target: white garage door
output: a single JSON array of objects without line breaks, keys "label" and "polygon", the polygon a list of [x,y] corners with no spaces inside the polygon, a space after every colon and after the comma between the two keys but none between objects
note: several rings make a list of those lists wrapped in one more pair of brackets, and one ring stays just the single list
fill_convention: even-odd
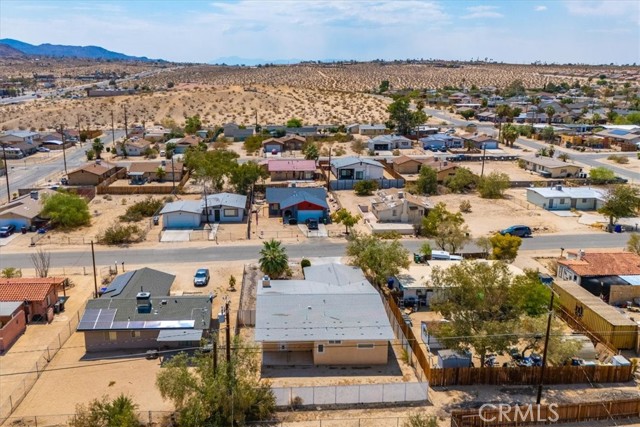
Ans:
[{"label": "white garage door", "polygon": [[179,212],[175,213],[163,214],[163,227],[170,229],[183,229],[198,228],[200,225],[200,215],[191,213],[183,212]]}]

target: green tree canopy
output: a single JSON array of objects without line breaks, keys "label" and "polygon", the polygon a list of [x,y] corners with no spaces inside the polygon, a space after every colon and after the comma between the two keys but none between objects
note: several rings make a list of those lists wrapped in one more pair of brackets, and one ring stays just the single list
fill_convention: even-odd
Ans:
[{"label": "green tree canopy", "polygon": [[260,179],[266,179],[269,175],[267,171],[255,162],[251,161],[248,161],[242,164],[237,164],[231,168],[229,175],[229,183],[233,185],[236,193],[246,195],[253,184],[254,184]]},{"label": "green tree canopy", "polygon": [[362,180],[354,183],[354,191],[356,195],[361,196],[367,196],[371,194],[378,189],[378,185],[377,181],[371,180]]},{"label": "green tree canopy", "polygon": [[519,236],[505,235],[504,236],[498,233],[489,238],[492,246],[492,259],[501,260],[508,262],[512,262],[516,257],[522,240]]},{"label": "green tree canopy", "polygon": [[184,158],[185,166],[194,173],[191,175],[199,182],[209,186],[214,191],[222,191],[225,183],[225,177],[229,177],[237,164],[236,160],[239,156],[237,153],[223,149],[210,151],[203,151],[196,149],[188,149]]},{"label": "green tree canopy", "polygon": [[346,252],[347,256],[351,257],[351,265],[361,268],[366,275],[378,286],[383,286],[388,278],[399,274],[400,270],[404,268],[408,268],[410,264],[410,253],[397,239],[391,240],[384,240],[374,235],[363,235],[356,233],[352,233],[349,239]]},{"label": "green tree canopy", "polygon": [[448,188],[453,192],[458,193],[462,193],[475,188],[480,178],[476,175],[469,169],[465,167],[458,167],[454,175],[446,179],[444,184]]},{"label": "green tree canopy", "polygon": [[421,110],[411,111],[410,107],[411,103],[410,99],[407,97],[398,97],[395,101],[390,104],[387,109],[389,113],[389,122],[395,129],[397,133],[404,135],[409,134],[413,128],[425,122],[427,118],[425,113]]},{"label": "green tree canopy", "polygon": [[555,138],[555,133],[553,127],[549,126],[546,126],[542,131],[541,135],[543,139],[547,142],[553,142]]},{"label": "green tree canopy", "polygon": [[164,364],[156,379],[156,384],[162,397],[172,402],[178,414],[178,425],[182,427],[196,427],[205,426],[214,427],[241,426],[255,422],[270,420],[275,412],[275,398],[268,382],[260,381],[260,369],[261,365],[256,348],[247,345],[237,336],[232,343],[232,355],[230,363],[221,359],[216,361],[217,365],[215,371],[212,355],[198,353],[194,356],[189,356],[185,353],[180,353]]},{"label": "green tree canopy", "polygon": [[519,129],[511,123],[506,123],[502,128],[502,140],[508,144],[512,148],[514,143],[519,135]]},{"label": "green tree canopy", "polygon": [[448,223],[456,225],[462,225],[464,222],[463,216],[460,212],[454,213],[448,211],[445,204],[439,201],[422,221],[422,234],[427,237],[434,237],[438,235],[438,227],[443,223]]},{"label": "green tree canopy", "polygon": [[466,109],[468,110],[463,110],[459,113],[464,119],[468,120],[475,116],[475,111],[472,109]]},{"label": "green tree canopy", "polygon": [[640,234],[636,233],[632,233],[629,238],[627,244],[627,248],[626,246],[627,251],[640,255]]},{"label": "green tree canopy", "polygon": [[[554,365],[559,366],[575,355],[581,349],[583,344],[580,340],[572,339],[566,333],[566,325],[555,317],[552,321],[549,337],[549,346],[547,354],[547,358],[548,362]],[[546,332],[548,319],[546,315],[534,317],[526,316],[519,321],[516,332],[523,337],[524,346],[521,353],[524,357],[528,351],[536,352],[541,355],[544,350],[544,339]]]},{"label": "green tree canopy", "polygon": [[605,167],[595,167],[590,170],[589,173],[590,180],[595,184],[601,184],[609,182],[615,179],[615,174],[612,170]]},{"label": "green tree canopy", "polygon": [[101,159],[101,154],[104,150],[104,146],[100,138],[95,138],[92,144],[92,148],[95,154],[97,159]]},{"label": "green tree canopy", "polygon": [[139,406],[129,397],[122,394],[111,401],[108,396],[104,396],[100,399],[94,399],[87,405],[80,404],[76,405],[76,413],[69,425],[72,427],[139,427],[143,425],[138,418],[136,412]]},{"label": "green tree canopy", "polygon": [[358,214],[354,215],[345,208],[341,208],[331,214],[331,218],[333,222],[345,225],[345,233],[348,234],[352,227],[359,222],[360,219],[362,219],[361,215]]},{"label": "green tree canopy", "polygon": [[275,239],[272,239],[263,243],[263,247],[260,252],[259,263],[262,271],[271,278],[281,278],[288,270],[288,256],[285,249],[280,241],[276,241]]},{"label": "green tree canopy", "polygon": [[505,173],[494,171],[488,175],[480,179],[478,187],[479,192],[482,198],[494,199],[504,198],[504,192],[509,188],[510,184],[509,176]]},{"label": "green tree canopy", "polygon": [[445,220],[438,225],[436,231],[436,235],[434,238],[436,244],[443,250],[455,253],[464,247],[464,246],[470,239],[469,235],[470,231],[467,225],[454,221],[447,221]]},{"label": "green tree canopy", "polygon": [[51,219],[52,225],[65,229],[72,229],[90,224],[91,220],[91,216],[89,210],[87,201],[82,197],[72,193],[64,191],[58,191],[56,194],[43,196],[44,204],[41,214],[42,217]]},{"label": "green tree canopy", "polygon": [[303,149],[303,154],[305,155],[305,159],[308,160],[318,160],[319,156],[318,146],[314,143],[308,143]]},{"label": "green tree canopy", "polygon": [[640,208],[640,190],[629,185],[617,185],[610,188],[603,204],[598,212],[608,217],[610,225],[612,225],[620,218],[635,216]]},{"label": "green tree canopy", "polygon": [[432,195],[437,194],[437,188],[438,184],[437,177],[437,170],[427,165],[423,165],[420,169],[419,175],[415,185],[416,191],[420,194],[425,194]]},{"label": "green tree canopy", "polygon": [[294,117],[294,118],[289,119],[286,124],[286,127],[289,128],[298,128],[302,127],[303,124],[301,119],[297,118]]},{"label": "green tree canopy", "polygon": [[480,358],[483,366],[486,354],[495,352],[500,353],[505,351],[518,339],[513,333],[522,311],[510,290],[513,278],[506,265],[502,262],[486,263],[464,261],[446,269],[434,268],[432,274],[432,284],[438,289],[431,301],[431,308],[435,311],[440,312],[449,322],[444,323],[434,331],[435,336],[448,348],[463,350],[472,348]]},{"label": "green tree canopy", "polygon": [[191,117],[187,117],[185,124],[184,131],[187,134],[193,135],[194,134],[199,130],[202,128],[201,120],[199,115],[195,114],[197,115],[195,115]]}]

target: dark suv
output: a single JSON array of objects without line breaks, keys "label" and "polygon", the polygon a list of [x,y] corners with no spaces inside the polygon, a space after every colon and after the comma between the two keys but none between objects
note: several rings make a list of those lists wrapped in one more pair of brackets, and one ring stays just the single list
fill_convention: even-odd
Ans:
[{"label": "dark suv", "polygon": [[9,225],[1,227],[0,228],[0,237],[8,237],[12,234],[13,234],[16,228],[14,225]]},{"label": "dark suv", "polygon": [[509,235],[521,237],[529,237],[532,235],[532,231],[530,227],[522,225],[514,225],[516,226],[512,226],[500,231],[501,236],[502,235]]}]

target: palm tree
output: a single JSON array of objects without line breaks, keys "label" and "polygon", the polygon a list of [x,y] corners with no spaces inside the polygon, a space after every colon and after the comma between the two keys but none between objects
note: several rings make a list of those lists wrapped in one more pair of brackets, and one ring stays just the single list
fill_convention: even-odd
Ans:
[{"label": "palm tree", "polygon": [[533,115],[532,124],[536,123],[535,122],[536,116],[538,109],[538,107],[541,101],[540,97],[534,96],[531,101],[534,107],[533,110]]},{"label": "palm tree", "polygon": [[552,120],[556,112],[555,108],[554,107],[550,105],[545,110],[546,115],[547,113],[547,120],[549,125],[551,125]]},{"label": "palm tree", "polygon": [[505,104],[501,104],[496,107],[496,115],[498,116],[499,120],[499,137],[498,135],[499,141],[501,137],[502,125],[502,120],[506,117],[510,116],[511,114],[511,109],[509,105]]},{"label": "palm tree", "polygon": [[263,248],[260,252],[260,257],[259,261],[261,269],[265,274],[272,278],[277,278],[282,276],[288,269],[288,256],[286,253],[286,249],[282,246],[281,242],[274,239],[264,242]]},{"label": "palm tree", "polygon": [[158,181],[162,182],[164,179],[166,175],[166,172],[162,166],[159,166],[156,170],[156,174]]},{"label": "palm tree", "polygon": [[504,129],[502,131],[502,139],[511,147],[513,147],[513,144],[518,137],[519,136],[519,132],[517,128],[512,124],[508,123],[510,124],[505,125]]},{"label": "palm tree", "polygon": [[102,143],[100,138],[95,138],[92,145],[93,151],[95,152],[96,156],[97,159],[101,159],[101,153],[104,149],[104,145]]}]

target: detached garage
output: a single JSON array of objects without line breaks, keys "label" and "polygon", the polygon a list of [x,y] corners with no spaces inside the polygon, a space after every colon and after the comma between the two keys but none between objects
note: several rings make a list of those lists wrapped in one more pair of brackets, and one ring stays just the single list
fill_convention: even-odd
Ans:
[{"label": "detached garage", "polygon": [[200,201],[180,201],[167,204],[161,211],[163,228],[168,229],[194,229],[200,227],[201,219],[203,210]]}]

